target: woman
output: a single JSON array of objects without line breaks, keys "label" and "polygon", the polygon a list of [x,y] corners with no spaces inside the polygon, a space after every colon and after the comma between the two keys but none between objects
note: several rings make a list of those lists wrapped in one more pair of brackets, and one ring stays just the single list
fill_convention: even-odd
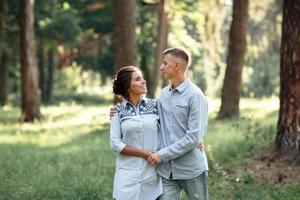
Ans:
[{"label": "woman", "polygon": [[123,102],[117,106],[117,113],[111,118],[110,135],[110,144],[112,149],[117,153],[115,177],[114,176],[113,197],[117,200],[156,200],[162,193],[162,185],[161,178],[156,174],[155,169],[156,166],[152,166],[147,163],[147,159],[150,154],[158,150],[158,132],[159,130],[157,105],[156,100],[144,98],[147,91],[146,84],[141,71],[137,68],[133,66],[121,68],[114,79],[113,86],[113,92],[122,98]]}]

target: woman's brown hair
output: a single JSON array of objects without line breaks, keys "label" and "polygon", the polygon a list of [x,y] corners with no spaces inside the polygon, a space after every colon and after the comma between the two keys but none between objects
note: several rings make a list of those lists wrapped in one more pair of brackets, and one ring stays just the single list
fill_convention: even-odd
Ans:
[{"label": "woman's brown hair", "polygon": [[113,90],[114,94],[118,96],[122,96],[123,98],[127,99],[129,98],[129,94],[128,90],[130,87],[131,83],[132,73],[135,72],[140,71],[137,67],[133,66],[127,66],[122,68],[118,71],[118,73],[114,76],[113,85]]}]

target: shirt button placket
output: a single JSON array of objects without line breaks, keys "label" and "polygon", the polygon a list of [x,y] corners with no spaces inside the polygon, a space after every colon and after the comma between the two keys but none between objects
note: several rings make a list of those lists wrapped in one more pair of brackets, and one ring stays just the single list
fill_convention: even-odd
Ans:
[{"label": "shirt button placket", "polygon": [[[142,159],[141,157],[139,160],[139,170],[140,168],[139,176],[139,180],[140,194],[140,198],[141,200],[142,191],[141,193],[142,188],[141,188],[142,172],[142,162],[143,164]],[[142,146],[142,124],[139,128],[139,133],[138,131],[139,137],[139,148],[142,149],[143,149]]]}]

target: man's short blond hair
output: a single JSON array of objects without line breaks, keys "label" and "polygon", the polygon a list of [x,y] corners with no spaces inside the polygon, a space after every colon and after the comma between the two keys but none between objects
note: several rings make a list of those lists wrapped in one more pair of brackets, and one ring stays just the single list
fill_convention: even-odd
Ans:
[{"label": "man's short blond hair", "polygon": [[164,56],[165,55],[169,54],[173,56],[181,59],[185,61],[186,62],[186,66],[184,67],[188,68],[190,64],[191,60],[191,53],[190,55],[189,51],[182,47],[175,47],[173,48],[169,48],[163,51]]}]

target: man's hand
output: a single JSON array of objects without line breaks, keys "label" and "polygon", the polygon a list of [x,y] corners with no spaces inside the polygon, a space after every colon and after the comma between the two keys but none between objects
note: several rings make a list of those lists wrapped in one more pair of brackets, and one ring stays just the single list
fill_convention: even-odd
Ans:
[{"label": "man's hand", "polygon": [[154,153],[152,153],[148,158],[147,162],[151,165],[155,165],[160,163],[161,161],[159,154],[156,152]]},{"label": "man's hand", "polygon": [[197,148],[201,150],[202,152],[204,149],[204,142],[202,141],[198,141]]},{"label": "man's hand", "polygon": [[110,110],[109,114],[110,118],[114,116],[117,112],[117,110],[115,106],[113,107],[111,107]]}]

